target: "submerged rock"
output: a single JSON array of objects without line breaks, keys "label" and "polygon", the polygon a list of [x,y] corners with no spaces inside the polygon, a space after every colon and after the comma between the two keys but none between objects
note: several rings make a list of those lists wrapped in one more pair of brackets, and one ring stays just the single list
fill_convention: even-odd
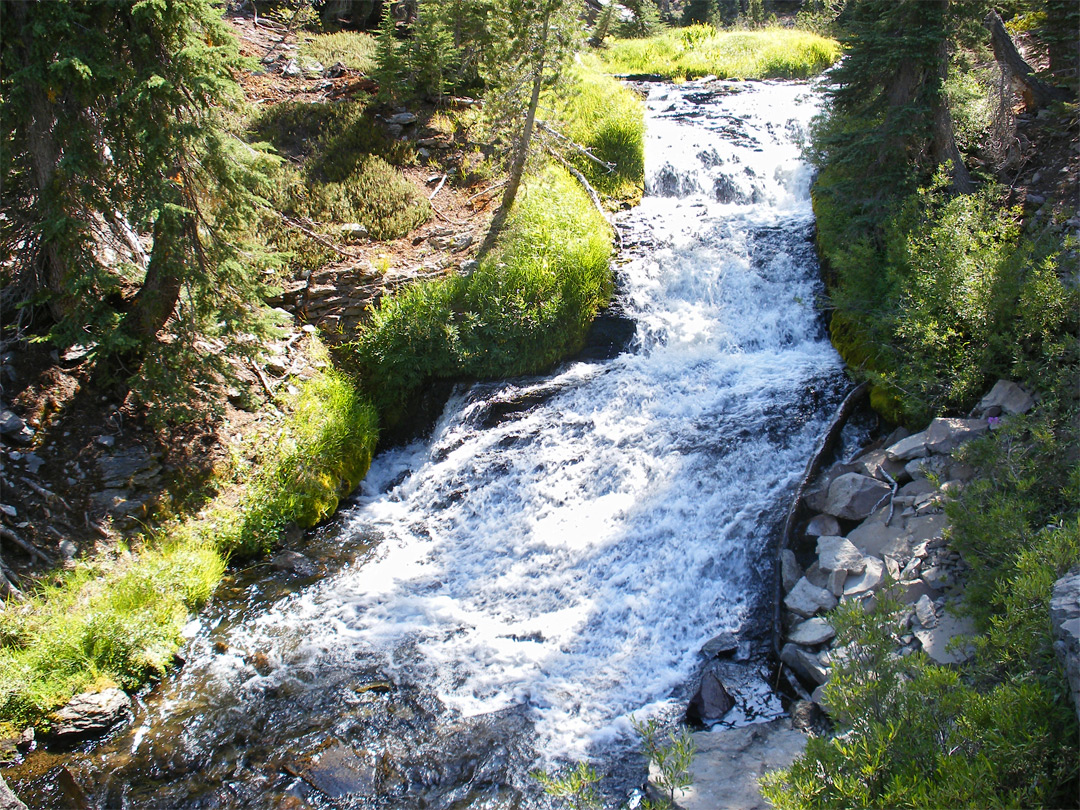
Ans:
[{"label": "submerged rock", "polygon": [[337,741],[333,741],[329,747],[301,768],[288,768],[309,784],[331,799],[341,798],[347,796],[374,796],[376,779],[375,767],[369,762],[362,759],[350,748]]}]

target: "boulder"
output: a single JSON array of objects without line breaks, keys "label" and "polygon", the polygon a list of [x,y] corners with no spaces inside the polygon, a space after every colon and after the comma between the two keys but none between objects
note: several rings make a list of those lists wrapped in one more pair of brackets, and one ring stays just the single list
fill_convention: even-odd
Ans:
[{"label": "boulder", "polygon": [[108,488],[119,488],[148,483],[160,474],[161,467],[143,446],[136,446],[124,451],[100,457],[97,462],[104,486]]},{"label": "boulder", "polygon": [[824,512],[839,518],[853,520],[861,520],[869,516],[880,503],[882,499],[891,493],[891,488],[888,484],[858,473],[846,473],[839,476],[831,483]]},{"label": "boulder", "polygon": [[949,525],[947,516],[942,513],[919,516],[913,516],[908,518],[905,523],[908,541],[913,547],[923,542],[941,538],[944,531]]},{"label": "boulder", "polygon": [[884,563],[882,559],[870,555],[866,560],[865,570],[861,574],[849,577],[846,582],[843,594],[848,597],[858,596],[878,589],[884,578]]},{"label": "boulder", "polygon": [[1055,650],[1062,663],[1068,679],[1074,706],[1080,719],[1080,571],[1074,571],[1054,583],[1050,607],[1050,616]]},{"label": "boulder", "polygon": [[840,569],[831,571],[828,578],[827,588],[834,596],[839,597],[843,595],[844,587],[848,574],[847,570]]},{"label": "boulder", "polygon": [[813,585],[820,588],[828,588],[828,573],[821,569],[819,563],[815,560],[806,570],[804,575],[809,582]]},{"label": "boulder", "polygon": [[[716,810],[720,808],[739,808],[743,810],[766,810],[772,806],[761,795],[758,781],[766,772],[788,767],[805,749],[808,737],[792,727],[788,718],[779,718],[767,723],[758,723],[722,731],[698,732],[693,735],[696,753],[690,766],[691,784],[676,795],[678,806],[686,810]],[[656,765],[650,767],[650,778],[655,781],[660,775]]]},{"label": "boulder", "polygon": [[738,649],[739,643],[737,637],[732,633],[728,632],[724,632],[711,639],[702,646],[701,653],[705,658],[710,659],[722,655],[734,652]]},{"label": "boulder", "polygon": [[700,726],[708,726],[721,720],[736,703],[715,673],[706,670],[696,693],[690,701],[686,711],[686,718],[691,725]]},{"label": "boulder", "polygon": [[915,629],[913,633],[920,643],[925,653],[934,661],[939,664],[961,663],[970,659],[973,653],[972,647],[959,642],[953,645],[954,639],[973,635],[975,631],[973,622],[968,618],[958,618],[947,614],[942,617],[934,628],[926,629]]},{"label": "boulder", "polygon": [[792,612],[804,617],[809,618],[820,612],[830,610],[837,605],[837,599],[829,591],[811,584],[804,575],[796,584],[784,599],[785,606]]},{"label": "boulder", "polygon": [[789,642],[782,647],[780,654],[781,661],[789,666],[792,670],[805,679],[819,685],[827,682],[829,675],[828,669],[816,656],[796,645]]},{"label": "boulder", "polygon": [[807,525],[805,532],[807,536],[835,536],[840,534],[840,527],[836,518],[830,515],[820,514],[812,518]]},{"label": "boulder", "polygon": [[986,433],[989,429],[989,423],[984,419],[935,418],[926,431],[926,448],[930,453],[949,454],[963,443]]},{"label": "boulder", "polygon": [[892,556],[899,558],[905,558],[910,555],[910,549],[909,536],[905,528],[889,526],[874,522],[865,522],[848,533],[848,540],[865,555],[877,557]]},{"label": "boulder", "polygon": [[1033,407],[1034,399],[1015,383],[1002,379],[997,381],[990,391],[982,398],[973,411],[973,416],[983,416],[994,407],[999,408],[1001,412],[1012,415],[1025,413]]},{"label": "boulder", "polygon": [[793,643],[809,647],[825,643],[835,637],[835,630],[824,618],[815,617],[798,624],[787,636],[787,640]]},{"label": "boulder", "polygon": [[801,569],[796,559],[794,552],[789,549],[784,549],[781,553],[780,557],[781,577],[783,589],[785,593],[791,590],[802,575]]},{"label": "boulder", "polygon": [[922,458],[929,454],[927,447],[927,435],[924,431],[906,437],[886,448],[886,455],[888,459],[898,462],[906,462],[916,458]]},{"label": "boulder", "polygon": [[947,456],[939,455],[933,455],[927,457],[910,460],[905,466],[905,472],[913,480],[925,479],[929,480],[930,476],[940,479],[946,476],[951,461]]},{"label": "boulder", "polygon": [[53,726],[49,736],[50,743],[61,746],[67,746],[83,740],[102,736],[119,723],[129,719],[132,713],[132,704],[127,694],[118,688],[111,688],[98,692],[87,692],[76,696],[66,705],[49,716]]},{"label": "boulder", "polygon": [[819,565],[824,571],[844,571],[854,573],[861,573],[865,568],[866,564],[864,556],[847,538],[835,536],[824,536],[819,538],[816,548]]},{"label": "boulder", "polygon": [[417,118],[416,114],[409,112],[401,112],[388,117],[386,120],[388,124],[395,125],[408,125],[416,122]]},{"label": "boulder", "polygon": [[885,449],[875,449],[862,454],[853,461],[854,471],[877,479],[886,480],[886,475],[899,482],[906,476],[905,465],[901,462],[889,458]]},{"label": "boulder", "polygon": [[9,410],[5,409],[0,410],[0,435],[23,444],[28,444],[33,440],[34,434],[33,430],[28,427],[24,420]]}]

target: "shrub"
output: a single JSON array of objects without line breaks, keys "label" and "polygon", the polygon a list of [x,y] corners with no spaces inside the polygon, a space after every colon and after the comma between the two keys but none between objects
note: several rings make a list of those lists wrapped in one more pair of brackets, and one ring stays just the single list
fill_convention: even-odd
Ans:
[{"label": "shrub", "polygon": [[491,255],[468,277],[457,276],[413,285],[394,296],[384,298],[351,345],[381,414],[390,421],[427,379],[463,377],[492,377],[540,372],[580,348],[593,317],[610,297],[610,229],[575,181],[564,170],[553,168],[527,183],[515,204],[503,236]]}]

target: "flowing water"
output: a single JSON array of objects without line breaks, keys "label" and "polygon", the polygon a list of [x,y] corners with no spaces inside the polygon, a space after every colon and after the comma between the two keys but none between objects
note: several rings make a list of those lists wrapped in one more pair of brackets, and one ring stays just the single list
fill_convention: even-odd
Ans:
[{"label": "flowing water", "polygon": [[[93,805],[133,807],[536,807],[544,803],[529,769],[588,758],[606,775],[605,800],[616,807],[643,778],[630,718],[676,718],[705,660],[699,652],[706,641],[728,631],[740,641],[728,672],[738,703],[727,721],[742,724],[780,714],[763,659],[769,628],[776,534],[794,485],[844,386],[842,370],[813,305],[821,290],[812,246],[808,172],[798,146],[817,101],[804,84],[697,82],[652,87],[648,102],[647,195],[619,224],[628,242],[620,272],[621,307],[637,324],[633,346],[612,359],[568,364],[549,377],[475,386],[455,393],[429,440],[381,453],[352,504],[304,548],[323,568],[309,577],[262,568],[234,575],[210,608],[188,627],[183,668],[145,695],[134,725],[104,745],[62,759]],[[24,784],[41,804],[63,806],[64,787],[55,772]]]}]

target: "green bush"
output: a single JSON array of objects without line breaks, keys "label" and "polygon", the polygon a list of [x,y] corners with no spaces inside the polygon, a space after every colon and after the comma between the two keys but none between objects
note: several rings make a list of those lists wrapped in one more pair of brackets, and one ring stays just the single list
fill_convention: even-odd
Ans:
[{"label": "green bush", "polygon": [[777,28],[755,31],[721,32],[709,25],[694,25],[687,28],[669,30],[651,39],[614,40],[602,55],[606,69],[614,73],[647,73],[673,78],[690,79],[710,75],[731,79],[804,78],[816,75],[834,63],[840,57],[840,45],[835,41],[808,32]]},{"label": "green bush", "polygon": [[539,372],[580,348],[593,317],[609,298],[612,284],[610,272],[611,230],[576,182],[562,169],[552,168],[527,183],[519,195],[502,238],[491,255],[467,277],[457,276],[413,285],[391,297],[384,298],[352,345],[368,388],[384,418],[391,419],[429,378],[494,377]]}]

